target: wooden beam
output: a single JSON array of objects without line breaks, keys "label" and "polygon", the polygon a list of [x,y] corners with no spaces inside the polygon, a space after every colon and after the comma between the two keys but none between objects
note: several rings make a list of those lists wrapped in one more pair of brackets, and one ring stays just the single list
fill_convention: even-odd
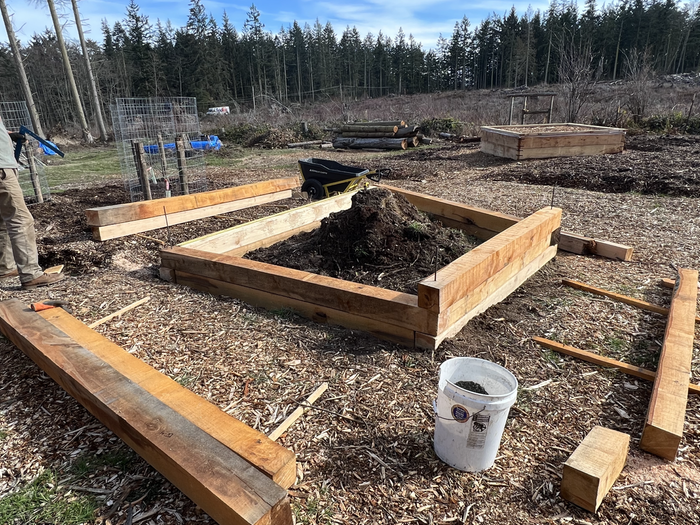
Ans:
[{"label": "wooden beam", "polygon": [[188,195],[123,204],[87,209],[85,212],[90,226],[106,226],[162,216],[164,206],[169,215],[179,212],[187,211],[271,193],[294,189],[300,185],[297,177],[290,177],[265,181],[234,187]]},{"label": "wooden beam", "polygon": [[[472,319],[485,311],[490,307],[502,301],[556,255],[557,251],[556,246],[550,246],[535,259],[497,288],[493,288],[493,283],[486,284],[483,288],[479,288],[476,292],[480,297],[480,302],[458,319],[450,319],[450,324],[444,329],[440,331],[438,337],[416,331],[416,347],[428,350],[435,350],[443,340],[455,335]],[[481,297],[481,290],[486,290],[490,292],[485,297]]]},{"label": "wooden beam", "polygon": [[417,306],[417,297],[413,295],[287,268],[233,256],[212,254],[183,247],[176,247],[161,250],[161,266],[180,272],[185,272],[251,289],[264,290],[272,294],[300,300],[313,305],[323,306],[360,316],[374,319],[412,330],[437,333],[437,318]]},{"label": "wooden beam", "polygon": [[[299,406],[279,426],[268,435],[269,439],[275,441],[288,429],[292,426],[295,421],[310,409],[306,407]],[[306,404],[309,405],[313,404],[328,388],[328,383],[324,381],[316,390],[310,394],[306,400]]]},{"label": "wooden beam", "polygon": [[518,222],[486,243],[480,245],[437,272],[437,279],[428,278],[418,284],[418,306],[437,313],[443,312],[466,294],[488,279],[495,275],[532,246],[537,245],[551,238],[553,232],[559,228],[561,219],[561,208],[545,208]]},{"label": "wooden beam", "polygon": [[352,198],[355,192],[350,192],[331,197],[296,208],[224,230],[179,244],[179,246],[215,253],[224,253],[255,242],[319,221],[332,213],[351,208]]},{"label": "wooden beam", "polygon": [[[663,315],[669,315],[669,309],[648,302],[624,295],[598,288],[578,281],[567,279],[562,279],[562,284],[577,289],[598,295],[604,296],[631,306],[634,306],[641,309]],[[700,322],[700,317],[696,317],[694,322]]]},{"label": "wooden beam", "polygon": [[568,232],[562,232],[560,239],[559,246],[560,250],[581,255],[594,255],[620,261],[630,261],[634,252],[632,247],[608,241],[603,241]]},{"label": "wooden beam", "polygon": [[256,469],[252,465],[167,405],[119,372],[36,313],[23,306],[20,301],[14,299],[0,303],[0,328],[5,335],[90,412],[219,523],[246,524],[273,524],[288,525],[292,523],[291,509],[286,491]]},{"label": "wooden beam", "polygon": [[291,486],[296,479],[296,462],[293,452],[270,441],[260,432],[253,429],[145,363],[61,309],[57,308],[40,312],[40,315],[58,329],[67,334],[71,339],[97,356],[107,365],[114,369],[202,429],[239,455],[268,477],[284,488]]},{"label": "wooden beam", "polygon": [[[615,368],[626,374],[649,381],[654,381],[657,372],[609,358],[554,341],[539,337],[532,337],[533,341],[544,347],[582,360],[594,364],[605,367]],[[700,395],[700,386],[690,383],[688,389],[688,394]]]},{"label": "wooden beam", "polygon": [[275,311],[289,309],[320,324],[330,324],[363,331],[370,333],[378,338],[390,341],[410,347],[414,347],[415,341],[415,330],[395,325],[381,319],[377,319],[349,313],[345,311],[314,304],[298,299],[273,294],[267,291],[249,288],[202,276],[192,274],[182,271],[175,271],[174,281],[178,284],[215,295],[223,295],[237,298],[252,305]]},{"label": "wooden beam", "polygon": [[688,387],[692,371],[693,346],[695,329],[695,316],[698,291],[697,284],[699,271],[679,268],[679,285],[675,288],[667,323],[665,335],[653,388],[645,425],[640,443],[640,448],[671,461],[675,459],[682,438],[688,393]]},{"label": "wooden beam", "polygon": [[[514,216],[475,207],[386,185],[380,186],[402,195],[410,202],[420,210],[431,215],[447,226],[460,229],[483,240],[489,239],[523,219]],[[560,232],[559,250],[581,255],[595,255],[616,260],[627,261],[631,260],[634,248],[607,241],[603,241],[568,232]]]},{"label": "wooden beam", "polygon": [[630,435],[599,426],[595,426],[584,439],[564,464],[561,486],[561,497],[591,512],[596,512],[602,501],[618,477],[625,465],[629,449]]},{"label": "wooden beam", "polygon": [[292,196],[291,189],[241,199],[211,206],[202,207],[174,213],[166,212],[162,207],[160,216],[105,226],[92,226],[94,240],[103,241],[183,223],[220,214],[234,211],[258,205],[286,199]]}]

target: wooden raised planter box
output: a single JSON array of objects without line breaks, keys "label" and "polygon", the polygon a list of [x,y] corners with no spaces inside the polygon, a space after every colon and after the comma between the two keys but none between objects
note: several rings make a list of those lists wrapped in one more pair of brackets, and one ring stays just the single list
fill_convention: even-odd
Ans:
[{"label": "wooden raised planter box", "polygon": [[254,305],[272,309],[288,308],[318,322],[335,324],[372,333],[376,336],[412,347],[435,349],[445,338],[454,336],[472,318],[506,297],[556,255],[561,217],[560,208],[545,208],[518,222],[502,214],[388,187],[393,191],[405,194],[414,205],[451,227],[456,227],[487,241],[419,283],[417,296],[241,258],[246,252],[278,242],[303,231],[310,231],[318,227],[322,219],[331,213],[350,208],[352,193],[342,194],[161,250],[161,275],[164,279],[214,294],[235,297]]},{"label": "wooden raised planter box", "polygon": [[527,159],[619,153],[623,151],[625,142],[625,129],[578,124],[563,123],[557,124],[481,126],[481,152],[517,160]]}]

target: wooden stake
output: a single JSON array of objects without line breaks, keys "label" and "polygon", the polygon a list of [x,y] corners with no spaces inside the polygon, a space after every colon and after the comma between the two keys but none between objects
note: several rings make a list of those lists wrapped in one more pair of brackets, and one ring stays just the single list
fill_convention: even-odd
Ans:
[{"label": "wooden stake", "polygon": [[[297,407],[287,419],[276,429],[267,436],[274,441],[280,437],[302,414],[309,410],[309,407]],[[328,383],[324,381],[307,399],[306,404],[312,404],[328,389]]]},{"label": "wooden stake", "polygon": [[33,146],[31,145],[29,139],[25,143],[25,153],[30,173],[30,177],[36,198],[38,203],[43,203],[44,199],[38,174],[34,154]]},{"label": "wooden stake", "polygon": [[[676,280],[674,279],[667,278],[663,278],[659,281],[659,285],[663,287],[672,289],[675,288]],[[700,283],[699,281],[697,285],[700,290]]]},{"label": "wooden stake", "polygon": [[92,329],[96,327],[137,307],[149,301],[151,297],[145,297],[105,317],[94,322],[87,326]]},{"label": "wooden stake", "polygon": [[[543,347],[601,366],[615,368],[626,374],[649,381],[653,381],[656,377],[656,373],[650,370],[599,355],[594,353],[579,349],[540,337],[532,337],[533,341]],[[694,384],[690,384],[688,390],[688,394],[700,395],[700,386]]]},{"label": "wooden stake", "polygon": [[[577,281],[567,279],[563,279],[562,284],[569,286],[573,288],[599,295],[601,295],[638,308],[663,315],[669,315],[669,309],[641,300],[594,287]],[[695,322],[700,322],[700,317],[695,317]]]},{"label": "wooden stake", "polygon": [[178,171],[182,195],[189,195],[189,184],[187,172],[184,137],[181,135],[175,140]]}]

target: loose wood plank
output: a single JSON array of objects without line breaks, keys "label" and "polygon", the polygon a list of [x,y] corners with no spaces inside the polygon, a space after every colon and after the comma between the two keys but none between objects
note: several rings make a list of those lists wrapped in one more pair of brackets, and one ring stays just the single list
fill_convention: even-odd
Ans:
[{"label": "loose wood plank", "polygon": [[602,241],[568,232],[562,232],[559,244],[559,248],[563,251],[584,255],[595,255],[621,261],[629,261],[632,259],[633,249],[632,247],[608,241]]},{"label": "loose wood plank", "polygon": [[[578,281],[567,279],[563,279],[561,284],[577,289],[598,295],[604,296],[629,305],[648,311],[663,315],[669,315],[669,309],[648,302],[624,295],[598,288]],[[700,323],[700,317],[696,317],[695,321]]]},{"label": "loose wood plank", "polygon": [[351,314],[380,320],[412,330],[437,333],[437,318],[417,306],[417,296],[347,281],[228,255],[210,253],[183,247],[175,247],[161,250],[161,266],[249,288],[261,290],[280,296],[301,300],[307,303],[344,311]]},{"label": "loose wood plank", "polygon": [[0,328],[5,335],[71,395],[170,481],[221,524],[273,524],[288,525],[292,523],[291,510],[286,491],[232,451],[79,344],[36,313],[23,306],[20,301],[14,299],[0,303]]},{"label": "loose wood plank", "polygon": [[137,358],[61,309],[40,311],[40,315],[58,329],[67,334],[77,343],[90,351],[127,378],[140,386],[238,454],[282,487],[287,488],[294,483],[296,475],[296,463],[294,454],[289,450],[276,444],[265,438],[263,434],[224,412],[215,406]]},{"label": "loose wood plank", "polygon": [[169,214],[213,206],[229,202],[271,193],[292,189],[299,186],[299,179],[295,177],[289,177],[254,183],[230,188],[168,198],[87,209],[86,213],[89,226],[105,226],[162,216],[164,206]]},{"label": "loose wood plank", "polygon": [[238,210],[262,204],[290,198],[292,194],[291,190],[280,191],[241,199],[229,202],[172,213],[161,208],[161,214],[155,217],[104,226],[92,226],[94,240],[103,241],[161,228]]},{"label": "loose wood plank", "polygon": [[561,220],[561,208],[546,208],[536,212],[494,237],[488,242],[480,245],[437,272],[437,279],[433,281],[427,279],[418,284],[418,305],[437,313],[442,312],[486,280],[495,275],[532,246],[551,238],[553,232],[559,228]]},{"label": "loose wood plank", "polygon": [[690,378],[695,328],[695,315],[698,290],[697,286],[698,270],[679,269],[679,285],[674,291],[666,327],[665,335],[653,388],[645,425],[640,443],[642,449],[669,460],[674,460],[682,438]]},{"label": "loose wood plank", "polygon": [[561,486],[561,497],[591,512],[596,512],[603,499],[618,477],[624,467],[629,449],[630,436],[626,434],[599,426],[595,426],[564,464]]},{"label": "loose wood plank", "polygon": [[[554,341],[539,337],[532,337],[533,341],[544,347],[582,360],[594,364],[605,367],[615,368],[626,374],[649,381],[655,381],[656,373],[650,370],[609,358]],[[688,393],[695,395],[700,395],[700,386],[693,384],[689,384]]]}]

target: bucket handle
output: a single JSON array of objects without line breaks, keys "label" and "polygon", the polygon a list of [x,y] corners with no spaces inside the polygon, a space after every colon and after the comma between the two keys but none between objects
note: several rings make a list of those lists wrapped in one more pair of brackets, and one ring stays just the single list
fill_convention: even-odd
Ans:
[{"label": "bucket handle", "polygon": [[[443,417],[439,415],[437,408],[437,399],[432,399],[432,407],[434,411],[436,418],[445,420],[454,421],[458,421],[452,417]],[[477,415],[486,410],[486,405],[482,409],[469,415],[469,417],[462,422],[466,422],[470,419]]]}]

